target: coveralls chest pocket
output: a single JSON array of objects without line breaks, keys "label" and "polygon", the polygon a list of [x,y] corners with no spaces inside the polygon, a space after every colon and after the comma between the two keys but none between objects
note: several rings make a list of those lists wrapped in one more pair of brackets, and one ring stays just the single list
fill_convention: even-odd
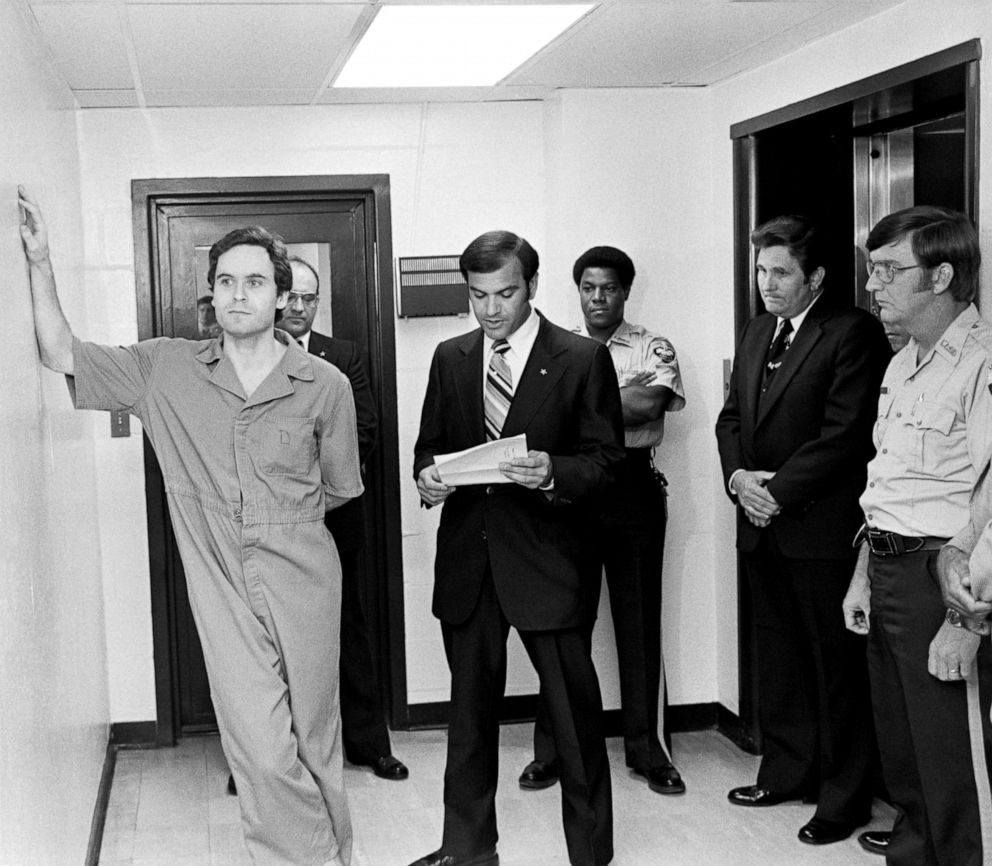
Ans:
[{"label": "coveralls chest pocket", "polygon": [[304,476],[309,474],[313,466],[316,455],[315,418],[305,418],[272,416],[260,420],[258,427],[258,437],[256,457],[263,472],[269,475],[282,476]]}]

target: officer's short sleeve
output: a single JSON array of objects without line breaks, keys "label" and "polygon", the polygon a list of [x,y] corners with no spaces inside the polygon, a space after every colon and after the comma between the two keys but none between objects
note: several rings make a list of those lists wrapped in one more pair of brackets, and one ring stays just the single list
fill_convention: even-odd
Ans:
[{"label": "officer's short sleeve", "polygon": [[992,459],[992,363],[988,359],[975,384],[974,395],[967,417],[967,435],[969,454],[973,465],[979,472],[983,471]]},{"label": "officer's short sleeve", "polygon": [[73,338],[73,375],[66,378],[75,408],[112,411],[123,410],[132,411],[147,391],[153,368],[163,340],[151,340],[125,347],[114,347],[85,342]]},{"label": "officer's short sleeve", "polygon": [[645,348],[645,368],[653,370],[656,379],[650,385],[668,387],[674,395],[667,408],[669,412],[681,410],[685,405],[685,395],[680,373],[678,361],[675,349],[671,342],[662,337],[652,335]]}]

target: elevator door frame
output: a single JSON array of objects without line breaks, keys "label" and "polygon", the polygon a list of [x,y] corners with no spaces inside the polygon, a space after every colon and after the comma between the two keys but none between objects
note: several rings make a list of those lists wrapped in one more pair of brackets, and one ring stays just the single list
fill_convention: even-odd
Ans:
[{"label": "elevator door frame", "polygon": [[[852,106],[852,132],[856,124],[853,109],[856,103],[912,86],[930,76],[960,66],[965,68],[965,209],[977,228],[979,217],[979,61],[981,57],[981,40],[975,39],[834,90],[733,125],[729,128],[733,146],[734,231],[734,291],[735,345],[747,323],[763,310],[754,280],[755,258],[749,235],[759,222],[758,177],[758,135],[776,127],[848,104]],[[721,719],[721,731],[751,753],[760,751],[761,741],[758,723],[758,695],[755,639],[749,593],[743,569],[737,562],[738,612],[739,709],[737,717]],[[860,306],[869,308],[869,300],[863,289],[864,280],[859,280],[853,300]],[[857,200],[858,192],[852,190],[852,200]]]}]

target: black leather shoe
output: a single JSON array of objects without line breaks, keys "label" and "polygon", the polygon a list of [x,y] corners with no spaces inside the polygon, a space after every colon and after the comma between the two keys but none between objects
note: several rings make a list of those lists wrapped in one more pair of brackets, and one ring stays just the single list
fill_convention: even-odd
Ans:
[{"label": "black leather shoe", "polygon": [[798,831],[798,839],[805,843],[813,845],[821,845],[834,843],[849,838],[856,828],[868,822],[831,821],[814,817]]},{"label": "black leather shoe", "polygon": [[728,794],[728,800],[735,805],[756,807],[773,806],[797,798],[791,795],[779,793],[762,788],[757,785],[751,785],[732,789]]},{"label": "black leather shoe", "polygon": [[558,782],[558,774],[556,764],[535,760],[528,764],[519,778],[519,784],[522,789],[529,790],[538,790],[548,788]]},{"label": "black leather shoe", "polygon": [[646,771],[634,770],[635,774],[639,775],[647,779],[649,788],[653,791],[660,794],[671,795],[683,794],[686,790],[686,786],[678,770],[671,764],[665,766],[651,767]]},{"label": "black leather shoe", "polygon": [[377,777],[393,781],[399,781],[407,779],[409,775],[409,770],[401,761],[391,755],[387,755],[380,757],[371,765],[374,773]]},{"label": "black leather shoe", "polygon": [[436,851],[413,862],[409,866],[498,866],[499,862],[498,854],[494,851],[485,854],[477,855],[467,858],[463,858],[444,854],[440,851]]},{"label": "black leather shoe", "polygon": [[236,796],[237,794],[237,789],[233,774],[229,776],[227,783],[227,792],[229,795]]},{"label": "black leather shoe", "polygon": [[871,853],[882,855],[886,854],[892,835],[891,831],[873,830],[875,831],[866,831],[858,835],[858,842],[863,849]]}]

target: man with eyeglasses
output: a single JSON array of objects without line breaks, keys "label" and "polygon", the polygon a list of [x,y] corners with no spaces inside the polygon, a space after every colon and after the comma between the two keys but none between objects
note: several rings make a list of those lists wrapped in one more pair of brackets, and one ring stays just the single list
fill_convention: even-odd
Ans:
[{"label": "man with eyeglasses", "polygon": [[[682,410],[686,402],[675,350],[669,341],[623,318],[636,270],[628,254],[612,246],[596,246],[577,258],[573,270],[585,327],[573,329],[607,346],[618,376],[625,429],[625,457],[616,470],[616,479],[597,506],[590,534],[595,553],[590,562],[589,630],[593,627],[604,565],[616,642],[621,696],[622,726],[627,766],[647,781],[649,788],[659,794],[684,794],[685,785],[671,758],[671,740],[664,716],[667,705],[661,642],[662,574],[667,511],[666,480],[655,466],[654,453],[664,437],[665,412]],[[524,770],[518,782],[526,791],[547,787],[557,781],[557,764],[548,715],[542,699],[535,728],[534,759]]]},{"label": "man with eyeglasses", "polygon": [[[409,776],[408,768],[392,754],[388,729],[383,717],[371,649],[363,598],[365,581],[361,553],[366,543],[364,495],[327,514],[326,525],[334,538],[341,558],[342,578],[340,681],[341,714],[345,757],[352,764],[370,767],[379,778],[400,782]],[[290,334],[308,353],[322,358],[341,370],[351,382],[356,409],[359,452],[364,477],[367,462],[376,444],[378,426],[375,401],[362,353],[355,343],[313,331],[312,326],[320,301],[318,272],[310,263],[297,256],[289,256],[293,279],[286,306],[275,326]]]},{"label": "man with eyeglasses", "polygon": [[873,736],[864,641],[847,632],[838,611],[857,559],[851,543],[861,519],[858,503],[872,451],[871,432],[878,389],[890,353],[881,324],[867,312],[845,303],[842,286],[825,290],[827,244],[819,228],[802,216],[782,216],[761,225],[750,235],[757,254],[757,283],[766,311],[748,323],[737,348],[729,391],[715,428],[727,491],[738,507],[737,542],[749,584],[757,648],[758,704],[763,753],[755,784],[731,789],[727,798],[738,807],[767,807],[798,799],[816,803],[815,815],[797,831],[800,842],[818,845],[841,841],[871,817]]},{"label": "man with eyeglasses", "polygon": [[858,838],[865,849],[886,855],[889,866],[978,866],[992,859],[989,772],[992,744],[989,714],[992,691],[992,646],[972,630],[988,632],[987,618],[992,609],[986,587],[980,597],[971,579],[968,557],[981,530],[970,525],[969,506],[992,453],[992,395],[988,392],[992,360],[992,330],[973,305],[979,285],[980,254],[977,234],[966,215],[939,207],[913,207],[888,215],[873,228],[867,240],[869,277],[868,285],[886,328],[905,331],[910,341],[891,361],[881,388],[874,431],[876,451],[860,503],[865,517],[857,567],[843,606],[848,629],[867,636],[872,696],[885,782],[898,815],[891,833],[869,831]]}]

